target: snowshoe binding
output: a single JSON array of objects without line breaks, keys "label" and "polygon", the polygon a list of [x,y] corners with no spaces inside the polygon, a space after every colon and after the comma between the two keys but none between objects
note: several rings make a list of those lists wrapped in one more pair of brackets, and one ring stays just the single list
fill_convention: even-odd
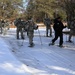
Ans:
[{"label": "snowshoe binding", "polygon": [[33,47],[34,45],[34,43],[33,43],[28,46],[29,47]]},{"label": "snowshoe binding", "polygon": [[49,46],[52,45],[56,44],[52,42],[53,43],[49,43]]}]

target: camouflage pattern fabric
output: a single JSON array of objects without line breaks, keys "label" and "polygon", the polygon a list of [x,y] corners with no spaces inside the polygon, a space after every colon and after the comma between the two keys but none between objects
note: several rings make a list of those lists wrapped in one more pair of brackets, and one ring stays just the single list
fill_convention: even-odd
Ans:
[{"label": "camouflage pattern fabric", "polygon": [[18,33],[21,33],[21,39],[24,39],[24,35],[25,23],[20,20],[15,20],[14,23],[17,28],[16,33],[17,39],[19,39],[20,35],[19,37],[20,34]]},{"label": "camouflage pattern fabric", "polygon": [[30,45],[33,45],[33,40],[34,34],[34,30],[35,30],[39,27],[31,20],[29,20],[28,23],[27,28],[26,26],[28,34],[29,42]]}]

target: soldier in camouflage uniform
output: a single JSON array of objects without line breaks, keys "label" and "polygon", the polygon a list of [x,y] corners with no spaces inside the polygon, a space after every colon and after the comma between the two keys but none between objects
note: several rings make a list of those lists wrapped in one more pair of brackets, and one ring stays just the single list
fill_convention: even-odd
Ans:
[{"label": "soldier in camouflage uniform", "polygon": [[29,45],[30,43],[29,47],[33,47],[34,45],[33,41],[34,33],[34,29],[38,29],[38,25],[37,27],[32,19],[29,19],[28,22],[27,29],[29,41]]},{"label": "soldier in camouflage uniform", "polygon": [[19,34],[20,36],[19,32],[20,34],[21,32],[21,39],[24,39],[24,33],[23,35],[24,29],[23,24],[20,17],[19,19],[18,17],[18,19],[14,21],[14,23],[17,28],[16,33],[17,33],[16,37],[17,35],[17,39],[19,39]]},{"label": "soldier in camouflage uniform", "polygon": [[75,19],[73,20],[72,21],[70,27],[70,32],[68,42],[72,42],[71,39],[72,35],[74,35],[75,33]]},{"label": "soldier in camouflage uniform", "polygon": [[[51,22],[50,18],[46,18],[44,19],[44,23],[46,26],[46,37],[48,37],[48,33],[50,37],[52,37],[52,33]],[[50,30],[51,31],[49,31],[49,30]],[[50,32],[50,35],[49,33]]]},{"label": "soldier in camouflage uniform", "polygon": [[7,20],[4,20],[3,32],[3,35],[6,35],[7,33],[8,28],[9,24]]}]

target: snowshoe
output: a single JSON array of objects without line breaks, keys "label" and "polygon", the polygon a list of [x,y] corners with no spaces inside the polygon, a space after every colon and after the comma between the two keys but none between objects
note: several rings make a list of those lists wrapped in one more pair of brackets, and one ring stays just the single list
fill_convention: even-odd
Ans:
[{"label": "snowshoe", "polygon": [[34,43],[33,43],[28,46],[29,47],[33,47],[34,45]]},{"label": "snowshoe", "polygon": [[54,45],[54,43],[49,43],[49,47],[51,45]]},{"label": "snowshoe", "polygon": [[34,47],[31,45],[27,46],[30,47]]},{"label": "snowshoe", "polygon": [[58,45],[58,47],[62,47],[61,48],[65,46],[61,45]]}]

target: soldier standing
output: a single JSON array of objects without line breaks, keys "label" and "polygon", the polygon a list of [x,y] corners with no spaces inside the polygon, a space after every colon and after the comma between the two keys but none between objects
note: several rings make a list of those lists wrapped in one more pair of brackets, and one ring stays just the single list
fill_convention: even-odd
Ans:
[{"label": "soldier standing", "polygon": [[19,39],[19,33],[21,33],[21,39],[24,39],[24,33],[23,35],[24,29],[23,24],[21,20],[21,18],[19,18],[19,19],[14,22],[14,23],[17,28],[16,32],[17,34],[17,39]]},{"label": "soldier standing", "polygon": [[9,25],[7,21],[8,20],[4,20],[3,32],[3,35],[6,35],[7,33],[8,27]]},{"label": "soldier standing", "polygon": [[51,22],[50,18],[46,18],[44,19],[44,23],[46,26],[46,37],[48,37],[49,30],[50,30],[50,35],[49,36],[52,37],[52,33]]}]

